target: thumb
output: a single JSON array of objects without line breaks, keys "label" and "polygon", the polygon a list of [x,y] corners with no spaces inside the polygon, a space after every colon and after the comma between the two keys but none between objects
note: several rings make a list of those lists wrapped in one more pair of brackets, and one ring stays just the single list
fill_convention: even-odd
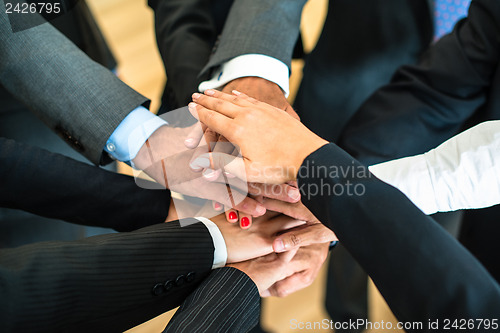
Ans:
[{"label": "thumb", "polygon": [[280,253],[301,247],[313,244],[330,242],[338,239],[332,231],[320,223],[315,223],[317,224],[309,225],[292,229],[276,237],[273,243],[273,249],[276,253]]}]

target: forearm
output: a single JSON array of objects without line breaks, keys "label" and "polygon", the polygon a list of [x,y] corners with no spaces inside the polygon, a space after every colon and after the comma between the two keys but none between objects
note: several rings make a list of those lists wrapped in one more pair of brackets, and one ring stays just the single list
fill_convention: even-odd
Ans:
[{"label": "forearm", "polygon": [[6,139],[0,138],[0,182],[2,190],[0,194],[0,206],[23,210],[45,217],[55,218],[78,224],[110,228],[120,231],[130,231],[154,224],[163,222],[167,216],[170,199],[170,192],[147,190],[140,188],[131,177],[114,173],[76,161],[67,157]]},{"label": "forearm", "polygon": [[[372,278],[398,319],[402,321],[427,321],[427,319],[478,318],[494,318],[498,315],[496,310],[500,305],[500,288],[480,263],[448,234],[429,218],[425,216],[400,192],[370,175],[368,170],[334,145],[330,144],[321,148],[307,157],[299,174],[299,185],[301,189],[303,202],[316,216],[335,232],[339,239]],[[303,176],[308,171],[310,176],[313,168],[319,170],[324,167],[347,171],[346,175],[329,173],[331,177],[321,177]],[[333,189],[338,193],[343,190],[342,194],[333,195],[324,191]],[[319,187],[324,192],[316,194],[309,192]],[[422,274],[426,275],[427,279],[422,279]],[[352,191],[358,191],[356,196]]]},{"label": "forearm", "polygon": [[[0,256],[0,287],[3,300],[0,306],[0,327],[2,331],[53,331],[70,330],[74,327],[81,331],[86,331],[82,327],[97,326],[96,321],[109,331],[123,331],[179,305],[182,301],[211,270],[213,255],[212,240],[206,228],[200,223],[180,227],[178,223],[172,222],[153,226],[130,233],[104,235],[73,242],[57,242],[34,244],[15,249],[3,249]],[[154,295],[154,287],[169,280],[174,281],[173,288],[157,296]],[[195,273],[194,280],[175,286],[176,278],[182,274],[185,278],[191,271]]]},{"label": "forearm", "polygon": [[140,105],[149,103],[147,99],[136,92],[121,81],[110,71],[94,62],[58,31],[49,24],[43,24],[27,30],[13,33],[6,14],[3,10],[0,15],[0,59],[0,83],[14,96],[28,105],[47,125],[61,136],[75,149],[98,165],[102,160],[102,152],[107,139],[126,115]]}]

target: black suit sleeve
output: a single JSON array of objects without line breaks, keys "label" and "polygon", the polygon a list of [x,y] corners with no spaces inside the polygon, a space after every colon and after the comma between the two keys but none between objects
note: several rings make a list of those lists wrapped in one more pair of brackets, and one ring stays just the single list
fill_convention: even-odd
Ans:
[{"label": "black suit sleeve", "polygon": [[213,271],[191,295],[185,300],[164,331],[164,333],[173,332],[177,333],[206,332],[221,333],[228,332],[247,332],[258,323],[260,308],[260,299],[257,287],[249,277],[238,269],[225,267]]},{"label": "black suit sleeve", "polygon": [[402,193],[371,175],[367,169],[334,144],[324,146],[307,157],[299,171],[299,183],[304,204],[322,221],[336,233],[342,243],[371,277],[398,319],[407,322],[423,322],[423,329],[406,331],[411,332],[429,332],[426,323],[430,319],[463,319],[496,319],[500,317],[500,287],[480,263],[460,244],[430,218],[426,216],[407,199]]},{"label": "black suit sleeve", "polygon": [[2,297],[0,304],[0,332],[121,332],[155,317],[179,305],[210,272],[213,261],[214,246],[209,232],[201,222],[182,226],[177,221],[152,226],[132,232],[98,236],[72,242],[48,242],[29,245],[18,248],[0,250],[0,293]]},{"label": "black suit sleeve", "polygon": [[148,4],[155,11],[155,26],[157,42],[165,67],[168,80],[166,94],[170,104],[176,107],[187,105],[191,100],[191,94],[196,91],[200,81],[199,74],[208,61],[217,36],[216,27],[212,13],[213,1],[209,0],[149,0]]},{"label": "black suit sleeve", "polygon": [[76,161],[70,158],[41,149],[3,138],[0,139],[0,206],[24,210],[44,217],[55,218],[79,224],[109,228],[119,231],[130,231],[166,221],[170,202],[170,191],[146,190],[138,187],[132,177],[114,173]]},{"label": "black suit sleeve", "polygon": [[366,101],[347,126],[339,145],[365,164],[372,164],[391,159],[423,153],[443,142],[457,133],[468,118],[485,103],[500,59],[500,44],[498,40],[500,32],[500,2],[493,0],[478,0],[471,3],[468,17],[457,24],[452,34],[445,36],[426,52],[418,65],[403,67],[397,71],[390,84],[380,89]]}]

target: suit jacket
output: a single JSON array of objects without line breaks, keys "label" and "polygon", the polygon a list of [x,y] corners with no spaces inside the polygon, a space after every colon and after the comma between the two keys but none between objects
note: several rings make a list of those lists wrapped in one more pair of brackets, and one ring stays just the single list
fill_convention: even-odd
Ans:
[{"label": "suit jacket", "polygon": [[[476,258],[435,222],[420,211],[401,192],[370,175],[367,168],[332,143],[319,149],[306,158],[299,173],[298,181],[304,204],[322,221],[335,232],[342,243],[371,277],[399,321],[406,322],[422,322],[424,327],[417,329],[408,329],[407,332],[431,332],[427,320],[440,320],[440,330],[444,330],[444,319],[500,319],[500,287]],[[342,170],[342,172],[328,172],[329,177],[323,173],[315,178],[310,175],[319,168]],[[487,332],[486,328],[476,326],[475,332]],[[322,189],[315,193],[312,189]]]},{"label": "suit jacket", "polygon": [[167,73],[167,82],[162,100],[162,108],[159,113],[187,105],[191,99],[191,94],[196,91],[201,80],[198,76],[203,66],[207,63],[217,36],[217,28],[212,8],[222,1],[202,0],[177,0],[173,1],[149,0],[148,4],[155,11],[155,27],[157,43]]},{"label": "suit jacket", "polygon": [[217,333],[228,332],[247,332],[255,326],[258,322],[260,310],[260,299],[257,287],[247,275],[234,268],[225,267],[213,271],[201,284],[183,303],[169,323],[164,332],[187,332],[212,332]]},{"label": "suit jacket", "polygon": [[364,163],[373,164],[391,159],[423,153],[435,147],[465,128],[486,120],[499,119],[500,115],[500,73],[499,69],[500,49],[498,42],[500,15],[496,1],[472,1],[469,17],[458,23],[453,33],[444,37],[426,51],[418,65],[401,67],[394,76],[391,83],[381,88],[366,101],[345,129],[340,144],[347,151]]},{"label": "suit jacket", "polygon": [[112,228],[118,231],[130,231],[166,221],[170,200],[170,191],[145,190],[135,184],[134,178],[100,169],[58,154],[3,138],[0,138],[0,206],[10,208],[23,210],[38,215],[84,225]]},{"label": "suit jacket", "polygon": [[[24,31],[12,33],[7,15],[3,10],[0,16],[0,83],[16,98],[23,101],[31,109],[52,129],[57,133],[75,149],[97,164],[105,162],[103,148],[110,135],[127,114],[138,106],[148,104],[148,100],[126,85],[107,69],[91,60],[79,49],[51,25],[45,24]],[[26,21],[32,17],[26,16]]]}]

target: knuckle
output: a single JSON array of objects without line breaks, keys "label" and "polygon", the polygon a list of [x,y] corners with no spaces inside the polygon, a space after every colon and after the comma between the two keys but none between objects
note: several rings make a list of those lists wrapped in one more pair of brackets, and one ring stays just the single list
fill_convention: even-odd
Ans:
[{"label": "knuckle", "polygon": [[301,241],[299,236],[297,234],[293,233],[289,236],[289,242],[292,247],[296,247],[300,245]]}]

